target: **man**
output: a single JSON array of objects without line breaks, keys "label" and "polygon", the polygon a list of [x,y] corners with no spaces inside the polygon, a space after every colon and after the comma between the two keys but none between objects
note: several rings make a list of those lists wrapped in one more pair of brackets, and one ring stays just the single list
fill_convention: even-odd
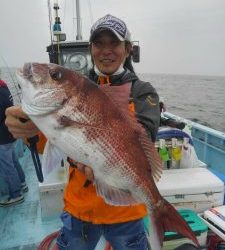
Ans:
[{"label": "man", "polygon": [[13,105],[12,98],[9,90],[7,86],[4,81],[0,79],[0,175],[5,181],[7,185],[9,192],[9,197],[5,200],[0,201],[0,206],[3,207],[14,205],[20,203],[24,201],[24,196],[20,193],[28,191],[28,188],[25,182],[25,176],[20,164],[18,160],[15,152],[15,148],[14,144],[15,140],[12,135],[8,130],[5,124],[5,110],[9,107]]},{"label": "man", "polygon": [[[97,196],[95,187],[91,182],[94,178],[92,170],[87,166],[77,163],[78,168],[70,167],[69,174],[69,181],[65,190],[64,197],[64,211],[61,217],[63,222],[63,227],[58,238],[57,242],[59,250],[64,249],[70,249],[89,250],[94,249],[102,234],[115,250],[144,250],[148,249],[148,244],[142,218],[148,213],[144,204],[126,207],[122,206],[111,206],[105,203],[101,197]],[[122,20],[110,15],[106,15],[95,23],[91,29],[90,42],[90,50],[94,67],[90,70],[89,78],[99,84],[108,84],[112,86],[120,85],[130,82],[132,83],[129,108],[136,113],[137,118],[146,129],[149,136],[154,142],[158,128],[160,119],[159,103],[158,96],[154,88],[148,83],[140,81],[134,72],[131,62],[131,57],[132,49],[130,33],[126,25]],[[38,133],[37,129],[30,121],[24,124],[20,123],[18,117],[26,118],[26,115],[18,108],[12,108],[7,110],[7,118],[6,123],[14,136],[18,138],[25,137],[30,137]],[[85,182],[87,178],[90,182]]]}]

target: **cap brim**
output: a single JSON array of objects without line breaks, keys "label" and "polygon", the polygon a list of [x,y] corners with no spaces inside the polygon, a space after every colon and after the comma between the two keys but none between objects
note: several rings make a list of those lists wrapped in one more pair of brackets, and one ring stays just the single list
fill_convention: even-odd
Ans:
[{"label": "cap brim", "polygon": [[112,29],[107,27],[102,27],[97,29],[92,33],[92,34],[90,38],[90,42],[91,42],[95,39],[97,35],[103,31],[107,30],[112,32],[118,39],[118,40],[122,41],[126,41],[125,40],[119,33]]}]

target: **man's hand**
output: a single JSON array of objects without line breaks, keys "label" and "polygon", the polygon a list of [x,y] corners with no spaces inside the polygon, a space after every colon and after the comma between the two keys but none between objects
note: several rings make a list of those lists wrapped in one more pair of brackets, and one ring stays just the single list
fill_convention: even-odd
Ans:
[{"label": "man's hand", "polygon": [[[20,138],[22,139],[32,137],[38,134],[39,130],[38,129],[35,125],[22,110],[21,107],[17,106],[13,106],[6,109],[6,118],[5,123],[8,128],[8,129],[15,139]],[[19,120],[20,118],[27,120],[29,120],[28,121],[24,123]]]}]

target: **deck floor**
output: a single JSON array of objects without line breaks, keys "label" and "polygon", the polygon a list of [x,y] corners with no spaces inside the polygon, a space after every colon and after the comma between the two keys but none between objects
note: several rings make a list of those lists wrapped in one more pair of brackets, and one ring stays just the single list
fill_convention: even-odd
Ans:
[{"label": "deck floor", "polygon": [[61,222],[59,217],[48,219],[41,219],[41,210],[39,196],[38,181],[36,176],[34,166],[30,154],[29,150],[26,150],[24,156],[20,160],[26,175],[26,180],[29,190],[25,195],[25,200],[23,203],[13,206],[5,208],[0,207],[0,250],[32,250],[36,249],[41,240],[51,233],[57,230],[61,227]]}]

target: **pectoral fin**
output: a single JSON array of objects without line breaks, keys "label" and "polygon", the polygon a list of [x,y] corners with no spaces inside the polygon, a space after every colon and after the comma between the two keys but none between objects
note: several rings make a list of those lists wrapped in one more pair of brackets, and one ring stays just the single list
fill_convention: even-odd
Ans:
[{"label": "pectoral fin", "polygon": [[61,166],[61,161],[66,159],[67,157],[62,151],[48,141],[47,141],[46,145],[44,149],[42,163],[44,177],[50,174],[54,169]]},{"label": "pectoral fin", "polygon": [[128,190],[124,190],[116,188],[117,187],[110,186],[103,181],[97,180],[95,180],[95,184],[97,192],[97,194],[103,198],[107,204],[117,206],[126,206],[133,205],[141,203],[137,198],[132,196],[132,195]]}]

